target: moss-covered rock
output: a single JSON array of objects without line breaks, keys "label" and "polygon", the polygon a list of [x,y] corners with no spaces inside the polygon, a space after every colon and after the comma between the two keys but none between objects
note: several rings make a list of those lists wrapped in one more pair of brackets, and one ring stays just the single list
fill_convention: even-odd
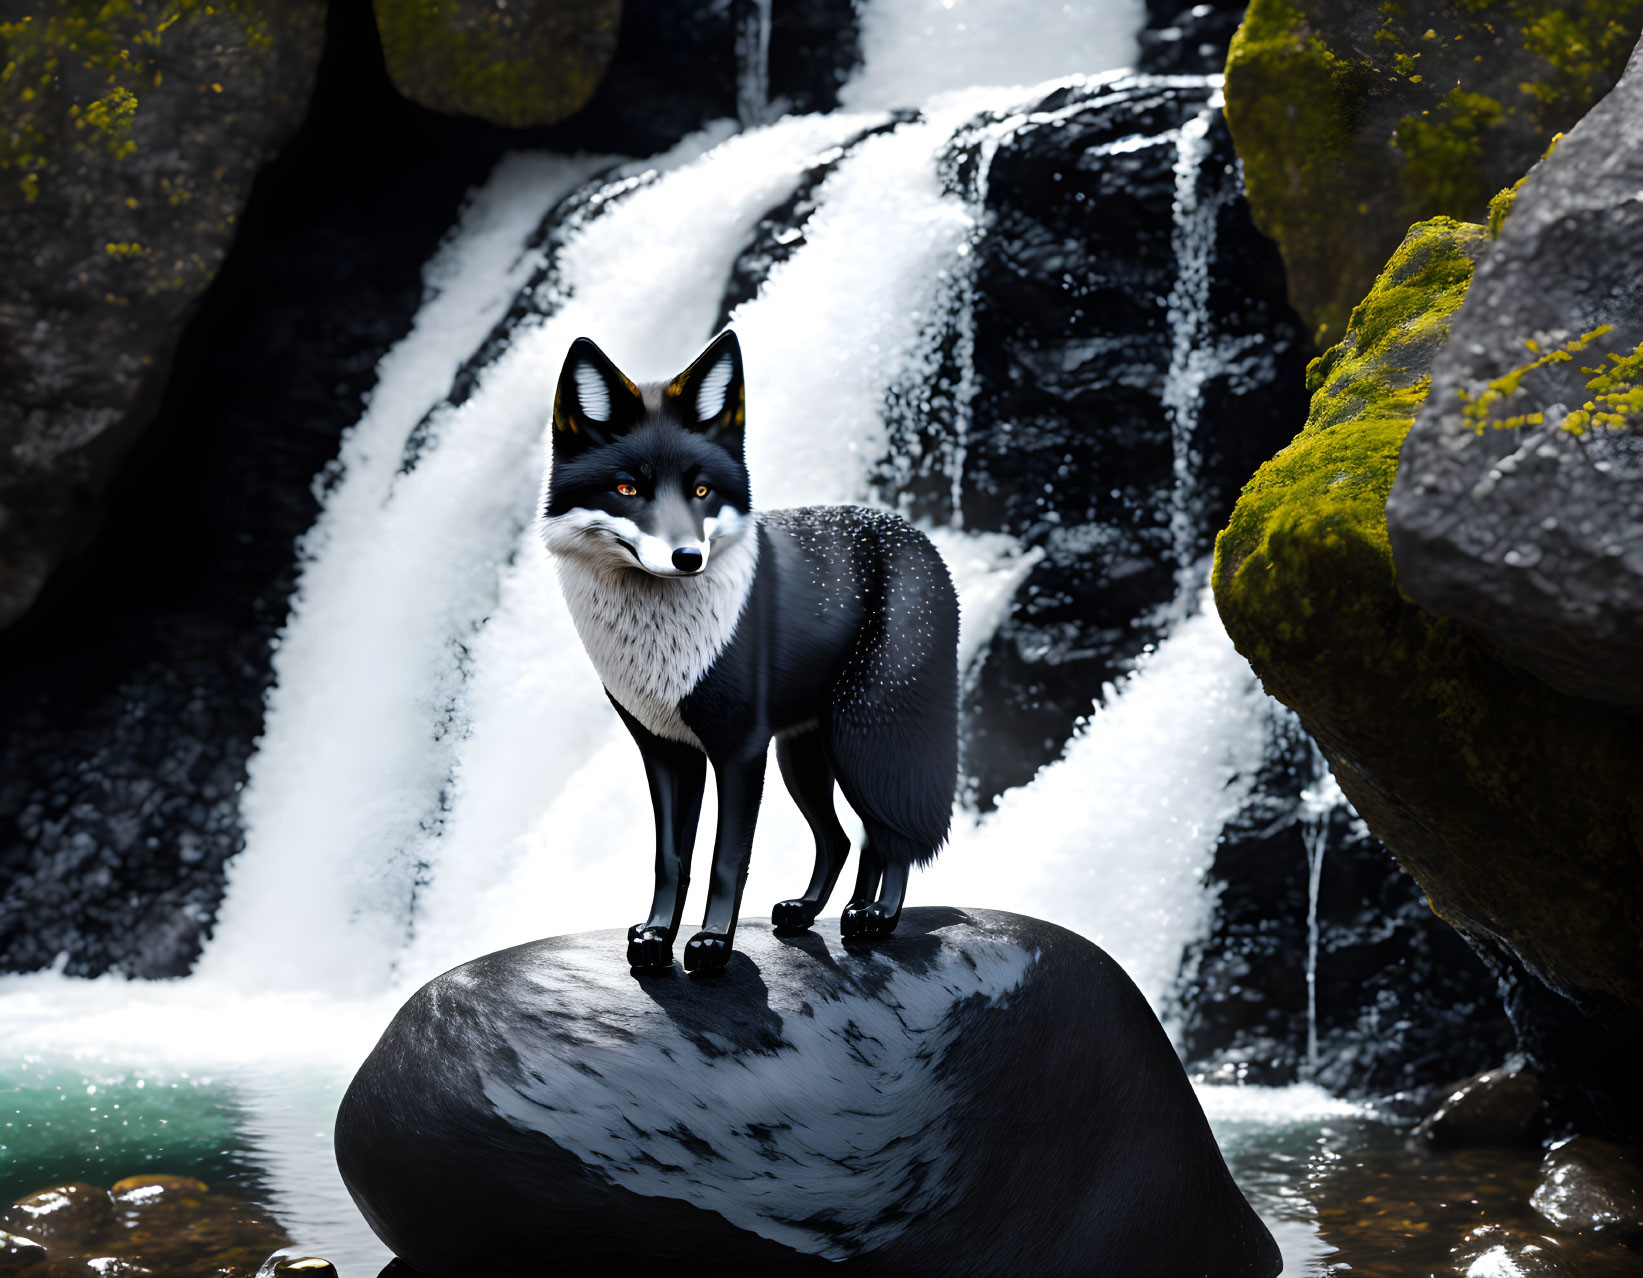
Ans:
[{"label": "moss-covered rock", "polygon": [[1218,542],[1213,582],[1223,622],[1272,695],[1294,708],[1320,745],[1349,799],[1426,891],[1435,910],[1491,955],[1505,952],[1561,999],[1544,999],[1564,1021],[1553,1035],[1518,1020],[1550,1078],[1577,1086],[1612,1127],[1643,1126],[1628,1057],[1643,1028],[1643,874],[1643,737],[1633,719],[1558,693],[1500,660],[1453,622],[1439,620],[1408,601],[1397,588],[1385,522],[1385,503],[1397,470],[1400,446],[1428,389],[1430,364],[1468,287],[1474,261],[1488,237],[1483,227],[1439,219],[1413,227],[1351,319],[1346,338],[1308,370],[1313,401],[1303,433],[1254,475]]},{"label": "moss-covered rock", "polygon": [[1413,602],[1465,625],[1499,653],[1558,690],[1643,714],[1643,201],[1643,48],[1641,43],[1625,76],[1526,179],[1455,320],[1453,335],[1433,366],[1433,391],[1402,449],[1398,478],[1387,504],[1388,528],[1401,587]]},{"label": "moss-covered rock", "polygon": [[396,88],[409,99],[440,112],[475,116],[507,127],[549,126],[569,116],[588,102],[615,53],[622,0],[374,0],[374,8],[388,69]]},{"label": "moss-covered rock", "polygon": [[1313,328],[1320,344],[1340,339],[1351,311],[1412,222],[1440,215],[1473,221],[1486,218],[1490,197],[1524,172],[1558,131],[1569,128],[1618,78],[1643,23],[1643,0],[1483,0],[1438,4],[1388,0],[1252,0],[1227,63],[1226,112],[1245,171],[1249,201],[1259,226],[1280,244],[1290,276],[1291,300]]},{"label": "moss-covered rock", "polygon": [[183,322],[227,251],[253,178],[265,160],[298,127],[306,108],[324,39],[324,0],[20,0],[0,20],[0,154],[0,277],[6,282],[0,332],[0,626],[25,610],[55,565],[91,532],[107,482],[145,424]]}]

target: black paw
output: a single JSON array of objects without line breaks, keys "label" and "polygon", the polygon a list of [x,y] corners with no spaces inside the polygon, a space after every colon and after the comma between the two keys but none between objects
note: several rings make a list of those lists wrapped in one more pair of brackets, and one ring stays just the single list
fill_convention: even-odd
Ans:
[{"label": "black paw", "polygon": [[637,969],[648,969],[670,967],[674,962],[670,938],[664,929],[652,926],[634,925],[628,931],[628,961],[631,967]]},{"label": "black paw", "polygon": [[703,931],[697,934],[687,943],[683,958],[684,967],[690,972],[721,970],[728,962],[731,952],[730,939],[727,935]]},{"label": "black paw", "polygon": [[818,911],[817,907],[803,900],[787,900],[776,903],[771,909],[772,927],[779,932],[808,930],[814,922]]},{"label": "black paw", "polygon": [[894,931],[899,920],[900,910],[892,911],[881,902],[852,902],[845,909],[841,917],[841,935],[846,938],[872,938],[890,935]]}]

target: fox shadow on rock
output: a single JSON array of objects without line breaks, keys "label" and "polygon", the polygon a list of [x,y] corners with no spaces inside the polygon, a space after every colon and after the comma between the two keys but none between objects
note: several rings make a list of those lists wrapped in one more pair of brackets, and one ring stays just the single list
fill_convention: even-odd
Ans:
[{"label": "fox shadow on rock", "polygon": [[841,939],[836,923],[790,938],[753,924],[722,972],[630,971],[619,931],[542,940],[479,958],[428,983],[400,1011],[352,1083],[339,1111],[335,1145],[344,1179],[370,1225],[401,1259],[389,1272],[471,1275],[663,1265],[723,1272],[761,1263],[780,1273],[943,1274],[1085,1274],[1266,1278],[1281,1267],[1276,1246],[1231,1179],[1185,1074],[1146,1000],[1105,952],[1061,927],[997,911],[907,909],[900,932],[866,946]]}]

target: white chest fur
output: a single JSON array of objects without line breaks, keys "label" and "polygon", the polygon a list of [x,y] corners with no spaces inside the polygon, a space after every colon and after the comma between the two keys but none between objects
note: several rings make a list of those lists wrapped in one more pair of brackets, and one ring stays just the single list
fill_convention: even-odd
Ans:
[{"label": "white chest fur", "polygon": [[573,622],[606,689],[634,718],[658,736],[700,747],[701,743],[681,718],[678,705],[698,683],[732,638],[752,585],[758,554],[758,530],[752,526],[730,544],[716,546],[703,573],[692,577],[658,577],[641,570],[564,555],[557,556],[558,576]]}]

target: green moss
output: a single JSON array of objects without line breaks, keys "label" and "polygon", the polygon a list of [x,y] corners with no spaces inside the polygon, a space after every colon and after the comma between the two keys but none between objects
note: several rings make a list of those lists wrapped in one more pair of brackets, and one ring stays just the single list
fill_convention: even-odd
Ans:
[{"label": "green moss", "polygon": [[1288,269],[1291,300],[1324,344],[1340,339],[1351,311],[1409,225],[1440,214],[1471,222],[1485,219],[1491,194],[1523,174],[1553,134],[1572,125],[1617,79],[1643,25],[1643,0],[1468,0],[1439,7],[1381,3],[1375,10],[1343,0],[1253,0],[1228,55],[1226,114],[1244,168],[1250,205],[1258,226],[1278,243]]},{"label": "green moss", "polygon": [[[1221,607],[1268,617],[1284,634],[1296,623],[1292,616],[1269,609],[1269,592],[1290,589],[1275,569],[1286,554],[1282,545],[1326,545],[1346,551],[1389,590],[1392,573],[1384,510],[1402,441],[1428,391],[1430,360],[1448,332],[1449,319],[1464,297],[1484,235],[1481,227],[1441,218],[1413,227],[1367,296],[1353,312],[1346,338],[1310,364],[1306,378],[1312,399],[1307,423],[1298,437],[1251,479],[1217,544],[1215,582]],[[1320,583],[1297,596],[1305,600],[1321,589],[1330,595],[1321,601],[1330,610],[1341,606],[1334,590],[1347,583]]]},{"label": "green moss", "polygon": [[[1258,227],[1283,249],[1293,283],[1298,277],[1315,278],[1323,275],[1324,263],[1313,260],[1313,227],[1321,221],[1353,215],[1352,198],[1328,177],[1346,159],[1369,86],[1363,65],[1337,56],[1310,29],[1302,12],[1286,0],[1252,0],[1231,45],[1226,74],[1226,118],[1244,167],[1246,193]],[[1329,304],[1307,306],[1304,299],[1295,299],[1305,318],[1325,334],[1334,319]]]},{"label": "green moss", "polygon": [[1393,136],[1393,145],[1404,155],[1403,180],[1418,205],[1430,205],[1432,209],[1467,209],[1476,207],[1489,195],[1483,162],[1484,136],[1504,119],[1505,107],[1496,99],[1456,87],[1441,99],[1436,109],[1404,117]]}]

